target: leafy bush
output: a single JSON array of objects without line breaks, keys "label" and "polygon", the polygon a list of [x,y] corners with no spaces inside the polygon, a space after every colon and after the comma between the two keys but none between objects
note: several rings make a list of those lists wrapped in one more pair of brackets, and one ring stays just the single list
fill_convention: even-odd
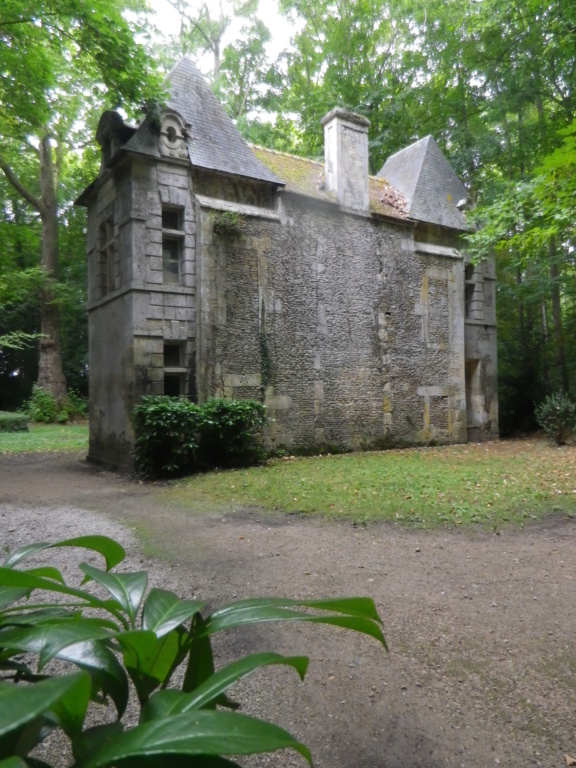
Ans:
[{"label": "leafy bush", "polygon": [[53,423],[57,421],[61,410],[53,396],[40,387],[34,385],[31,397],[26,406],[26,410],[31,421],[36,422]]},{"label": "leafy bush", "polygon": [[[105,768],[118,765],[172,768],[176,765],[233,766],[238,764],[219,756],[254,754],[292,747],[311,764],[310,751],[279,726],[233,711],[239,707],[226,696],[231,685],[257,669],[271,665],[291,665],[303,679],[309,658],[260,652],[237,660],[216,671],[210,639],[214,633],[257,622],[298,620],[344,627],[373,637],[386,646],[380,627],[381,622],[371,598],[353,598],[299,601],[277,598],[242,600],[203,615],[204,604],[198,600],[180,599],[170,591],[154,588],[147,593],[147,572],[114,572],[110,569],[123,561],[125,552],[117,542],[102,536],[86,536],[50,544],[31,544],[8,554],[0,573],[0,761],[11,768],[49,765],[26,757],[52,731],[59,728],[70,741],[76,768]],[[84,581],[79,589],[68,585],[60,571],[51,566],[19,570],[21,564],[28,556],[53,547],[83,547],[102,554],[106,561],[106,571],[81,562]],[[106,724],[89,727],[85,721],[89,702],[101,704],[109,697],[117,710],[113,723],[107,709]],[[135,689],[141,714],[137,725],[126,729],[121,720],[127,706],[130,684]],[[65,672],[51,675],[47,664],[56,658]],[[108,597],[97,597],[84,583],[95,583]],[[182,668],[180,689],[169,687],[177,670]],[[32,654],[38,658],[35,671],[21,654]],[[37,603],[30,597],[37,592]]]},{"label": "leafy bush", "polygon": [[145,396],[134,410],[135,450],[135,465],[137,470],[147,476],[178,476],[194,469],[199,442],[199,432],[200,410],[198,406],[183,398],[164,396]]},{"label": "leafy bush", "polygon": [[35,422],[53,423],[55,422],[63,424],[71,420],[82,419],[86,419],[88,407],[86,399],[77,394],[72,390],[69,391],[66,401],[62,404],[57,403],[53,396],[40,387],[34,385],[32,395],[25,408],[29,418]]},{"label": "leafy bush", "polygon": [[561,393],[557,393],[549,396],[540,404],[535,409],[536,420],[548,437],[559,445],[566,444],[574,435],[576,428],[576,404],[566,395]]},{"label": "leafy bush", "polygon": [[135,464],[137,471],[152,477],[163,476],[172,477],[189,473],[212,466],[229,466],[251,464],[263,458],[264,453],[259,440],[259,431],[265,423],[265,409],[261,403],[249,400],[212,399],[201,405],[192,404],[184,398],[164,396],[145,396],[135,410]]},{"label": "leafy bush", "polygon": [[86,420],[88,413],[88,403],[87,399],[71,389],[68,392],[67,400],[64,406],[64,410],[67,414],[68,420]]},{"label": "leafy bush", "polygon": [[19,413],[5,412],[0,411],[0,432],[25,432],[29,431],[28,418],[26,414]]},{"label": "leafy bush", "polygon": [[265,408],[262,403],[251,400],[211,399],[200,406],[200,448],[199,455],[200,461],[209,466],[234,466],[251,464],[263,459],[265,453],[258,438],[262,427],[266,424]]}]

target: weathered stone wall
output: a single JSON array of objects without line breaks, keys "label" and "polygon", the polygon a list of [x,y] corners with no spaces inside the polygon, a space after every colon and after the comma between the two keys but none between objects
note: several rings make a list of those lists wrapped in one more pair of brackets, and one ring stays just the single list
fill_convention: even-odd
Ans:
[{"label": "weathered stone wall", "polygon": [[[164,392],[164,346],[167,341],[181,345],[181,365],[170,370],[181,373],[184,394],[194,392],[196,381],[189,373],[195,369],[196,342],[195,303],[196,281],[195,234],[195,215],[191,197],[191,179],[189,165],[181,163],[161,163],[135,158],[107,174],[97,189],[89,207],[88,272],[89,276],[91,428],[90,457],[111,464],[130,465],[133,440],[132,409],[143,394],[160,394]],[[178,284],[163,284],[162,241],[162,205],[179,211],[182,246]],[[114,288],[102,294],[102,228],[108,220],[114,223]]]},{"label": "weathered stone wall", "polygon": [[[130,465],[133,440],[131,418],[133,407],[143,395],[164,393],[167,373],[181,377],[183,394],[203,400],[213,396],[264,399],[270,420],[267,436],[269,447],[339,446],[349,448],[427,442],[458,442],[494,434],[497,428],[494,303],[494,276],[489,263],[466,273],[457,235],[432,227],[344,211],[336,205],[285,192],[274,194],[271,186],[196,171],[182,161],[131,158],[103,177],[89,205],[89,236],[91,423],[90,456],[111,463]],[[178,234],[182,244],[178,283],[164,282],[162,206],[179,212]],[[113,279],[103,295],[102,225],[109,221],[113,235]],[[238,216],[238,231],[219,233],[213,228],[219,216],[231,212]],[[166,344],[179,346],[179,365],[166,368]],[[466,279],[475,286],[466,301]]]},{"label": "weathered stone wall", "polygon": [[242,234],[229,238],[213,233],[214,212],[205,208],[200,211],[199,250],[201,267],[200,288],[200,391],[202,396],[264,397],[271,420],[268,437],[271,445],[305,446],[331,444],[353,447],[388,443],[466,440],[465,415],[462,258],[432,256],[415,251],[412,226],[359,215],[346,215],[334,207],[283,193],[278,210],[280,222],[256,214],[245,216]]},{"label": "weathered stone wall", "polygon": [[89,458],[106,464],[126,466],[129,462],[133,444],[133,432],[129,416],[134,402],[133,371],[133,344],[132,297],[125,293],[119,298],[102,304],[89,313],[90,406]]},{"label": "weathered stone wall", "polygon": [[474,266],[470,265],[467,270],[468,310],[465,322],[466,374],[467,417],[468,439],[473,440],[498,438],[498,397],[497,364],[496,310],[495,305],[496,281],[494,260],[490,259]]}]

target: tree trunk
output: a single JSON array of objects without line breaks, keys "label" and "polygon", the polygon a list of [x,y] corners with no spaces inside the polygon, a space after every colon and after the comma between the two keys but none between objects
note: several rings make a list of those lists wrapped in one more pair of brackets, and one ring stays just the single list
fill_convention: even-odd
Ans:
[{"label": "tree trunk", "polygon": [[554,324],[553,328],[555,344],[556,365],[558,376],[558,382],[560,391],[564,394],[568,392],[569,386],[564,344],[562,323],[561,302],[558,265],[555,261],[555,244],[553,240],[549,247],[549,255],[550,259],[549,268],[549,273],[551,280],[552,309]]},{"label": "tree trunk", "polygon": [[58,263],[58,225],[54,167],[49,137],[45,137],[41,140],[39,149],[40,161],[41,199],[42,245],[41,264],[46,276],[42,290],[41,307],[41,336],[39,348],[39,369],[37,385],[47,391],[61,404],[66,398],[67,394],[66,382],[63,372],[59,338],[60,327],[58,306],[54,301],[55,297],[52,282],[56,275]]}]

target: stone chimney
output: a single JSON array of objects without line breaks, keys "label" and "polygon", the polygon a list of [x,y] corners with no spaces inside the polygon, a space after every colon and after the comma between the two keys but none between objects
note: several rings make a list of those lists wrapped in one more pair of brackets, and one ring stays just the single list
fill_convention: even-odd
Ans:
[{"label": "stone chimney", "polygon": [[327,190],[334,193],[339,204],[345,207],[358,210],[367,211],[369,207],[368,156],[368,133],[369,121],[364,117],[337,107],[330,111],[321,121],[324,128],[325,166],[325,181]]}]

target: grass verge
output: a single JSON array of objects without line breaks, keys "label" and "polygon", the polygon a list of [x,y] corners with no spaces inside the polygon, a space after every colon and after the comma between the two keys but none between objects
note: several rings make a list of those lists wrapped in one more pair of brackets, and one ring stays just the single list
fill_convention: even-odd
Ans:
[{"label": "grass verge", "polygon": [[0,454],[55,452],[70,452],[83,450],[88,451],[88,423],[62,424],[35,424],[31,423],[29,432],[5,433],[0,433]]},{"label": "grass verge", "polygon": [[576,514],[576,446],[555,448],[538,438],[487,443],[317,457],[275,460],[262,467],[231,471],[214,472],[181,481],[168,492],[174,499],[193,509],[205,507],[207,502],[218,507],[256,507],[263,513],[274,510],[358,522],[393,520],[418,526],[475,524],[496,529],[503,526],[541,518],[550,513]]}]

